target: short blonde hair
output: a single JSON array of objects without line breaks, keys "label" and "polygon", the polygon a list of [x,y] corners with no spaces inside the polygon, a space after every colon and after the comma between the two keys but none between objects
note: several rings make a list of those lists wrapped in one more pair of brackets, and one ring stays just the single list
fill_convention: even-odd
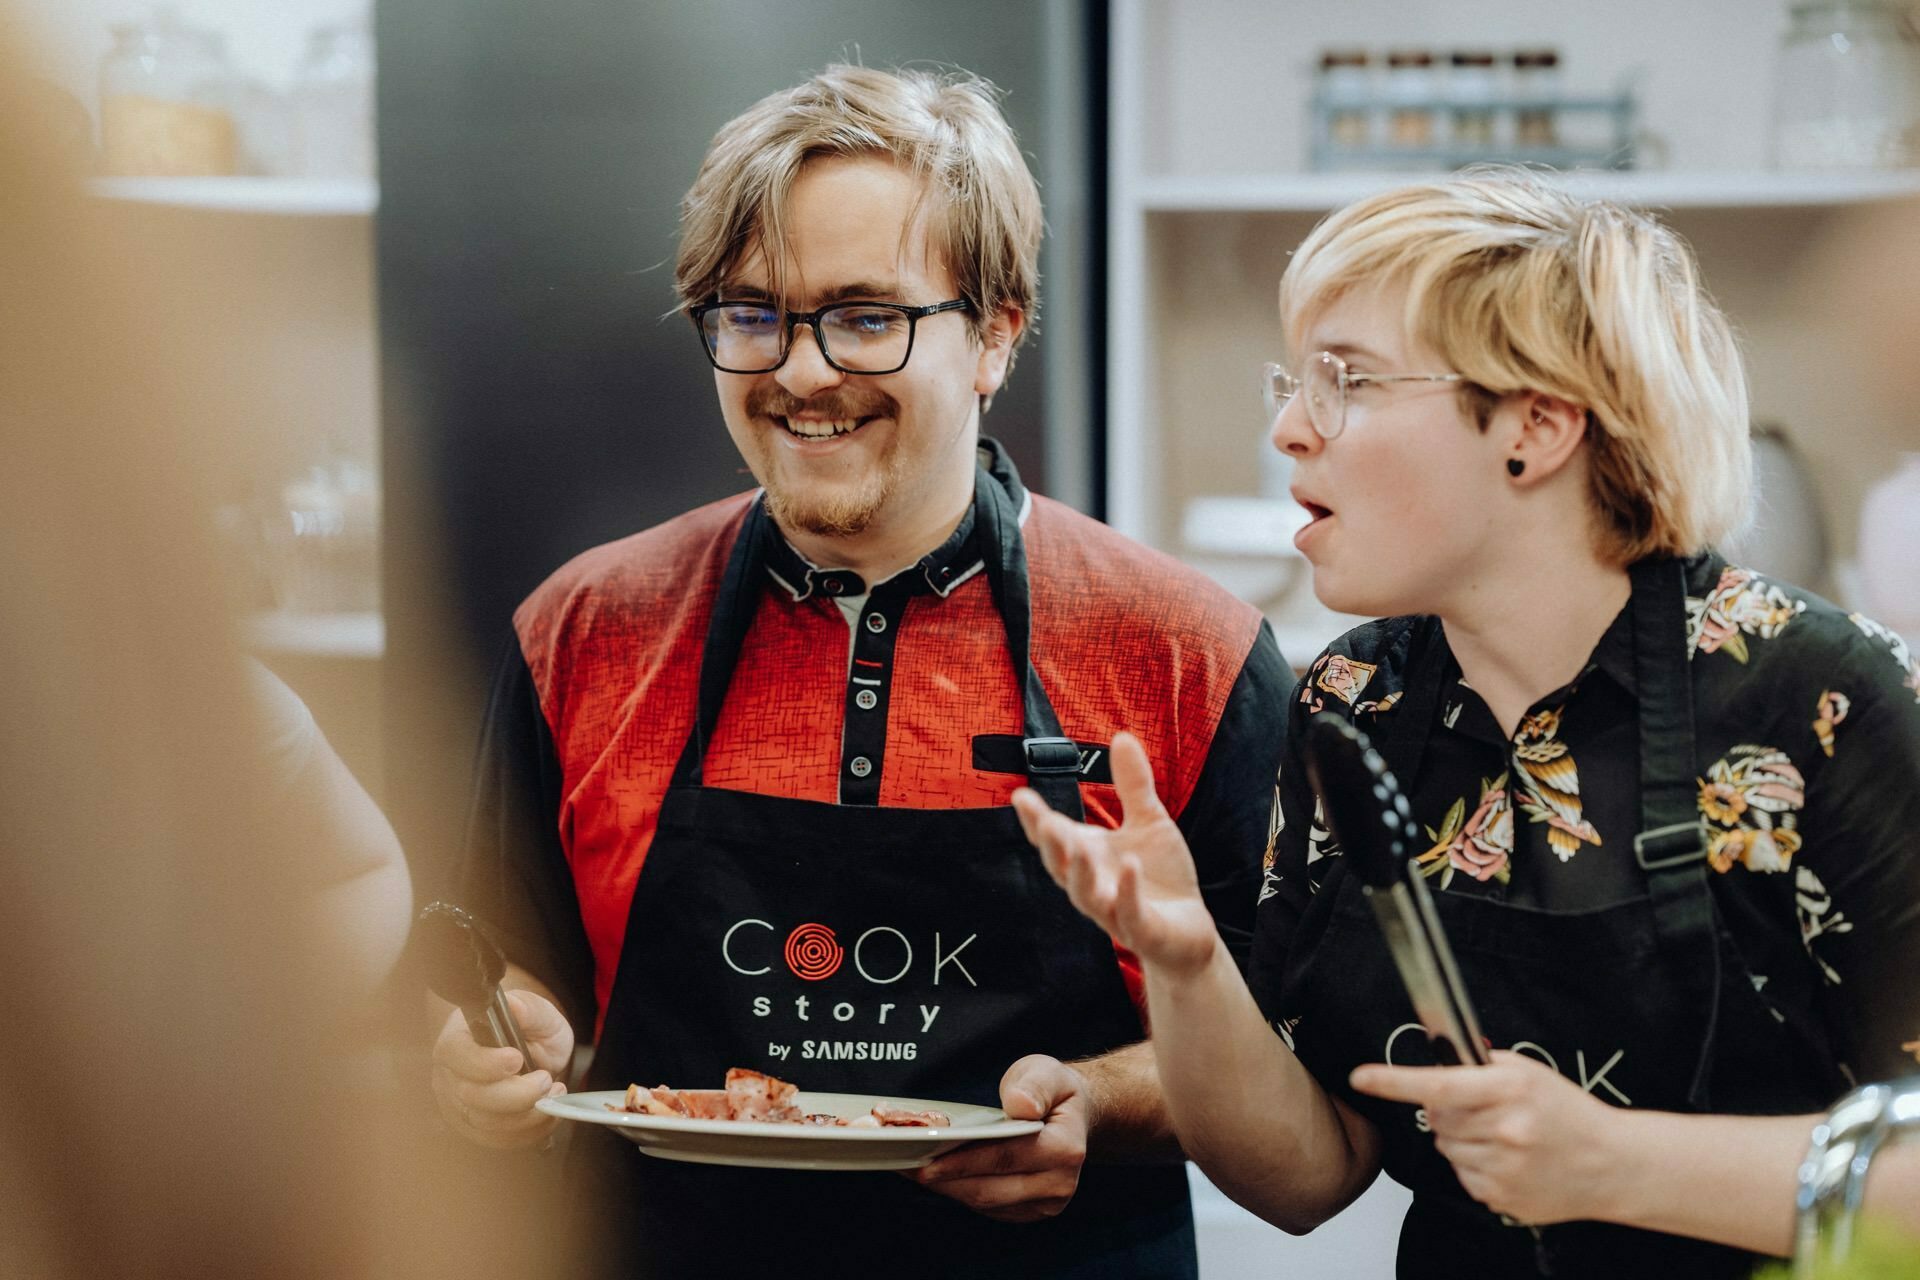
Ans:
[{"label": "short blonde hair", "polygon": [[1652,554],[1692,555],[1734,531],[1745,517],[1751,485],[1748,404],[1744,365],[1730,325],[1705,291],[1692,252],[1676,234],[1652,217],[1605,201],[1580,199],[1523,170],[1481,166],[1455,178],[1388,191],[1337,211],[1318,225],[1295,253],[1280,283],[1281,318],[1290,348],[1297,352],[1313,316],[1356,285],[1391,283],[1406,286],[1406,329],[1471,383],[1464,397],[1483,428],[1500,397],[1528,391],[1545,393],[1586,408],[1591,500],[1605,553],[1625,564]]},{"label": "short blonde hair", "polygon": [[[923,199],[935,198],[931,221],[932,248],[953,276],[960,295],[969,303],[976,338],[999,311],[1014,307],[1025,315],[1021,338],[1034,327],[1038,306],[1038,255],[1043,226],[1037,185],[997,104],[998,92],[988,81],[966,72],[890,71],[835,64],[799,86],[770,95],[724,126],[715,137],[681,208],[681,234],[674,281],[683,307],[712,298],[746,253],[782,242],[781,218],[792,185],[806,163],[816,158],[880,156],[898,164],[924,181]],[[777,254],[769,254],[771,270],[778,271]]]}]

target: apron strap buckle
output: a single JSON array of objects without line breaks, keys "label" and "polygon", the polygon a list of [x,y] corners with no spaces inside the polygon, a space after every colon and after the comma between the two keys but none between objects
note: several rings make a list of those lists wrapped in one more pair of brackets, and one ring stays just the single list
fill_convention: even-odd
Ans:
[{"label": "apron strap buckle", "polygon": [[1034,776],[1063,775],[1078,775],[1081,767],[1081,753],[1079,745],[1074,739],[1061,736],[1043,736],[1023,739],[1027,773]]},{"label": "apron strap buckle", "polygon": [[1657,828],[1637,833],[1633,841],[1635,859],[1641,870],[1652,871],[1680,867],[1704,859],[1707,855],[1707,841],[1703,824],[1696,820]]}]

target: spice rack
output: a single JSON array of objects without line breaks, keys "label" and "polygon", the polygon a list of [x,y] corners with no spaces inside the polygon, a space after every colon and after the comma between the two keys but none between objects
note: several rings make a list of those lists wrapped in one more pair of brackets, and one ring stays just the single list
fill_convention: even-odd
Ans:
[{"label": "spice rack", "polygon": [[[1318,92],[1309,100],[1309,168],[1323,172],[1448,171],[1477,162],[1494,161],[1562,169],[1634,169],[1638,104],[1632,92],[1606,96],[1535,98],[1493,97],[1466,103],[1448,96],[1393,101],[1386,98],[1340,99]],[[1543,141],[1528,142],[1530,118],[1548,122],[1530,131]]]}]

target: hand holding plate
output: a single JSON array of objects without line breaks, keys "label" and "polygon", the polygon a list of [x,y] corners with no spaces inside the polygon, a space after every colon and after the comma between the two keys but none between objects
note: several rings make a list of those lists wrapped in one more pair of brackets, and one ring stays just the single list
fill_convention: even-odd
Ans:
[{"label": "hand holding plate", "polygon": [[947,1196],[988,1217],[1009,1222],[1037,1221],[1064,1211],[1074,1195],[1087,1150],[1088,1110],[1086,1082],[1074,1068],[1045,1055],[1031,1055],[1018,1061],[1004,1074],[1000,1087],[1001,1105],[1011,1120],[1042,1120],[1040,1132],[1000,1140],[970,1143],[905,1174],[934,1192]]}]

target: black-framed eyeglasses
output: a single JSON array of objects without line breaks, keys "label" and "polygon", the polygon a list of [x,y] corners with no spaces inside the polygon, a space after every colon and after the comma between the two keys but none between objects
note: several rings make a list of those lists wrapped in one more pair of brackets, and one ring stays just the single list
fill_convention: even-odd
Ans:
[{"label": "black-framed eyeglasses", "polygon": [[1350,389],[1360,385],[1412,382],[1465,382],[1462,374],[1372,374],[1351,372],[1344,358],[1323,350],[1309,359],[1302,374],[1297,377],[1275,362],[1263,364],[1262,389],[1270,427],[1293,397],[1302,396],[1310,425],[1323,439],[1332,440],[1344,431]]},{"label": "black-framed eyeglasses", "polygon": [[956,299],[926,306],[879,302],[839,303],[809,312],[785,311],[764,303],[719,301],[689,307],[689,313],[713,367],[724,372],[750,374],[769,372],[782,366],[790,353],[795,328],[808,325],[828,365],[844,373],[869,375],[888,374],[904,368],[910,358],[918,319],[971,307],[966,299]]}]

